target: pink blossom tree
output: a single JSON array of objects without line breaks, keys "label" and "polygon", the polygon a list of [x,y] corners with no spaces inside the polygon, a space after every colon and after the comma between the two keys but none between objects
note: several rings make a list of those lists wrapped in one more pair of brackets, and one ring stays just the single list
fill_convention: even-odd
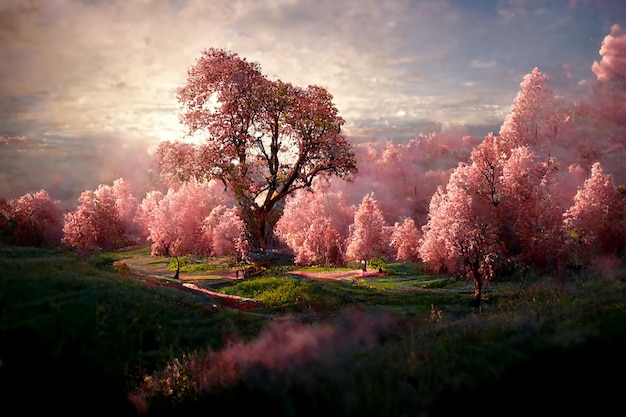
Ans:
[{"label": "pink blossom tree", "polygon": [[348,235],[348,228],[353,219],[354,212],[352,207],[348,207],[342,192],[333,192],[321,181],[316,181],[313,185],[313,192],[305,190],[298,190],[286,198],[282,216],[276,224],[274,231],[276,235],[294,254],[294,262],[299,265],[324,264],[339,264],[343,263],[344,242]]},{"label": "pink blossom tree", "polygon": [[612,175],[604,173],[600,164],[596,162],[592,167],[590,175],[574,197],[574,204],[563,214],[563,226],[566,232],[567,244],[571,254],[575,257],[574,261],[584,263],[590,259],[591,255],[616,255],[622,252],[626,243],[626,227],[625,223],[626,215],[626,194],[622,189],[615,186]]},{"label": "pink blossom tree", "polygon": [[151,243],[151,254],[158,256],[166,256],[177,257],[189,254],[202,254],[209,255],[212,248],[207,246],[202,238],[207,232],[203,228],[205,220],[211,213],[214,208],[221,205],[230,206],[233,200],[232,195],[224,189],[218,181],[200,181],[192,178],[177,188],[170,188],[165,195],[157,191],[149,192],[140,205],[138,216],[149,234],[147,238]]},{"label": "pink blossom tree", "polygon": [[137,201],[129,191],[128,184],[121,178],[114,181],[113,186],[102,184],[94,191],[90,190],[84,191],[78,199],[79,204],[75,209],[64,214],[64,222],[62,243],[75,248],[82,252],[98,250],[109,250],[123,247],[138,242],[135,233],[141,230],[134,220]]},{"label": "pink blossom tree", "polygon": [[417,262],[419,258],[418,251],[421,236],[421,232],[416,225],[414,220],[410,217],[406,217],[402,222],[396,222],[393,227],[390,245],[395,249],[395,258],[399,260]]},{"label": "pink blossom tree", "polygon": [[480,304],[484,282],[492,279],[496,262],[501,257],[502,249],[500,241],[498,224],[494,221],[496,206],[491,198],[481,198],[466,187],[468,183],[477,182],[469,177],[481,174],[466,164],[460,164],[454,172],[445,188],[439,188],[431,201],[429,209],[429,221],[423,228],[423,235],[420,241],[419,255],[429,269],[441,272],[457,273],[474,283],[474,302]]},{"label": "pink blossom tree", "polygon": [[306,236],[302,245],[297,252],[297,256],[295,260],[296,264],[333,265],[341,264],[343,261],[343,240],[330,218],[317,217],[309,226],[309,232]]},{"label": "pink blossom tree", "polygon": [[43,189],[35,193],[27,193],[18,198],[11,199],[7,203],[5,211],[5,221],[8,227],[7,230],[11,237],[9,241],[13,244],[21,246],[59,245],[61,241],[63,224],[63,215],[59,200],[51,198],[47,192]]},{"label": "pink blossom tree", "polygon": [[214,256],[232,256],[236,259],[240,259],[244,257],[247,252],[247,242],[245,238],[245,224],[239,215],[239,211],[238,207],[228,207],[224,205],[218,205],[212,209],[210,213],[204,220],[202,224],[202,234],[201,241],[204,248],[202,252],[210,254]]},{"label": "pink blossom tree", "polygon": [[558,108],[562,105],[555,100],[553,91],[548,85],[548,76],[542,73],[536,66],[532,72],[526,75],[520,85],[520,90],[514,100],[514,104],[510,113],[506,115],[499,134],[511,149],[523,145],[543,146],[556,140],[560,127],[566,118],[563,112]]},{"label": "pink blossom tree", "polygon": [[448,233],[445,233],[456,219],[447,214],[453,214],[450,209],[446,191],[447,186],[440,186],[435,192],[430,200],[427,223],[422,226],[422,235],[419,240],[418,251],[419,258],[423,261],[431,272],[440,273],[455,272],[455,261],[447,247],[450,245]]},{"label": "pink blossom tree", "polygon": [[506,245],[508,255],[515,258],[517,262],[526,267],[533,265],[542,267],[555,266],[562,251],[562,240],[561,217],[564,209],[559,203],[563,200],[559,195],[559,180],[557,163],[552,157],[545,160],[538,159],[529,146],[522,146],[512,150],[510,156],[504,161],[499,179],[504,197],[502,206],[500,207],[499,220],[503,229],[502,238]]},{"label": "pink blossom tree", "polygon": [[363,262],[363,268],[366,269],[369,260],[378,257],[386,257],[390,255],[391,251],[390,243],[391,237],[391,228],[387,226],[382,212],[377,201],[372,195],[368,193],[363,197],[362,201],[354,215],[354,222],[349,236],[347,240],[345,256],[345,260],[357,260]]},{"label": "pink blossom tree", "polygon": [[349,143],[340,131],[344,122],[332,101],[333,97],[322,87],[310,86],[305,89],[280,81],[271,81],[262,74],[258,64],[249,62],[232,52],[212,48],[205,51],[189,70],[186,85],[179,90],[178,98],[182,106],[181,119],[189,129],[190,134],[206,134],[206,139],[201,145],[193,146],[179,142],[162,142],[158,150],[164,175],[184,180],[193,177],[220,180],[234,193],[246,226],[247,238],[254,249],[265,250],[268,233],[268,220],[277,203],[296,190],[310,187],[314,178],[324,176],[347,178],[356,171],[356,159]]}]

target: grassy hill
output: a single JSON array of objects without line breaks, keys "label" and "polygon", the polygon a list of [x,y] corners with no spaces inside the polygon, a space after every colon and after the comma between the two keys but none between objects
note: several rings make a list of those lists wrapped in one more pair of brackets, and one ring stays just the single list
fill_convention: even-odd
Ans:
[{"label": "grassy hill", "polygon": [[[468,283],[441,276],[427,276],[417,264],[389,264],[385,274],[364,277],[339,269],[309,268],[306,274],[295,274],[295,266],[277,266],[241,280],[229,273],[234,266],[224,259],[188,259],[178,281],[173,279],[168,259],[151,257],[146,248],[80,257],[71,251],[3,246],[0,250],[0,390],[3,410],[36,415],[58,411],[94,415],[138,416],[207,415],[221,409],[233,415],[266,413],[281,416],[446,416],[461,412],[486,415],[524,415],[541,412],[607,411],[619,405],[626,344],[626,275],[615,274],[611,278],[580,274],[568,276],[563,289],[550,277],[527,277],[523,282],[513,277],[487,286],[481,308],[472,307]],[[229,296],[255,300],[254,304],[237,304]],[[343,279],[325,279],[333,273]]]}]

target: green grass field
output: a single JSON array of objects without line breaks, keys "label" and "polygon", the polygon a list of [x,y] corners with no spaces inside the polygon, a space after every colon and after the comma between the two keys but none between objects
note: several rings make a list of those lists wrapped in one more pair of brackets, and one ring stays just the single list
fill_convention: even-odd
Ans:
[{"label": "green grass field", "polygon": [[[0,250],[0,378],[3,409],[20,410],[6,415],[75,412],[81,415],[213,415],[217,409],[230,415],[269,413],[276,416],[447,416],[463,412],[486,415],[527,415],[531,413],[589,411],[597,415],[619,405],[626,344],[626,287],[623,277],[567,276],[564,289],[551,277],[533,277],[488,284],[479,310],[471,305],[471,285],[447,277],[426,275],[416,264],[389,264],[385,276],[338,280],[304,277],[290,273],[294,267],[276,267],[244,280],[227,280],[217,271],[229,268],[227,260],[189,260],[179,282],[172,280],[169,259],[151,257],[146,249],[79,257],[70,251],[2,246]],[[254,308],[238,309],[180,285],[186,281],[222,294],[251,298],[262,303]],[[329,272],[324,268],[308,268],[308,272]]]}]

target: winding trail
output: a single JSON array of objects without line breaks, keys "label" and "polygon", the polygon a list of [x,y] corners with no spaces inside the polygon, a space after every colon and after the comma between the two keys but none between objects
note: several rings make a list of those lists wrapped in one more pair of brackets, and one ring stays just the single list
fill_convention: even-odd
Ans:
[{"label": "winding trail", "polygon": [[[239,310],[247,310],[260,307],[263,305],[260,301],[254,299],[225,294],[205,289],[200,287],[187,278],[183,277],[179,279],[175,279],[171,277],[172,273],[169,269],[162,267],[157,267],[143,263],[137,259],[129,258],[122,261],[127,265],[132,275],[142,280],[147,285],[162,286],[197,295],[201,295],[205,298],[210,301],[213,307],[231,308]],[[237,274],[230,271],[210,271],[215,275],[221,276],[214,281],[241,281]]]},{"label": "winding trail", "polygon": [[[182,276],[178,279],[171,278],[172,272],[166,267],[151,264],[143,259],[129,258],[121,261],[128,266],[133,275],[143,280],[144,284],[163,286],[194,294],[201,295],[211,302],[212,306],[242,310],[247,310],[264,306],[262,302],[254,299],[225,294],[203,288],[193,282],[203,278],[195,276]],[[381,276],[386,274],[375,270],[364,271],[360,269],[346,271],[324,272],[289,271],[289,274],[310,278],[319,279],[352,281],[360,278]],[[242,274],[227,270],[220,271],[212,269],[211,274],[220,278],[214,278],[214,282],[240,281],[244,279]]]}]

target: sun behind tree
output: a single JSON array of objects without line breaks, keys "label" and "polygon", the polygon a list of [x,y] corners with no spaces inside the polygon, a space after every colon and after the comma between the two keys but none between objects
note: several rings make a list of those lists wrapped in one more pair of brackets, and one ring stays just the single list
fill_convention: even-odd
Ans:
[{"label": "sun behind tree", "polygon": [[268,220],[277,203],[295,190],[310,187],[314,178],[322,175],[335,176],[346,179],[357,172],[355,155],[340,129],[344,123],[327,90],[317,86],[302,88],[278,80],[272,81],[261,74],[259,64],[249,62],[230,51],[212,48],[205,51],[188,72],[187,84],[179,90],[178,99],[182,105],[181,120],[187,127],[190,135],[202,133],[204,141],[199,146],[179,141],[161,143],[158,149],[162,176],[167,180],[186,181],[193,177],[205,179],[218,179],[233,191],[246,226],[247,237],[252,249],[264,251],[269,233]]}]

